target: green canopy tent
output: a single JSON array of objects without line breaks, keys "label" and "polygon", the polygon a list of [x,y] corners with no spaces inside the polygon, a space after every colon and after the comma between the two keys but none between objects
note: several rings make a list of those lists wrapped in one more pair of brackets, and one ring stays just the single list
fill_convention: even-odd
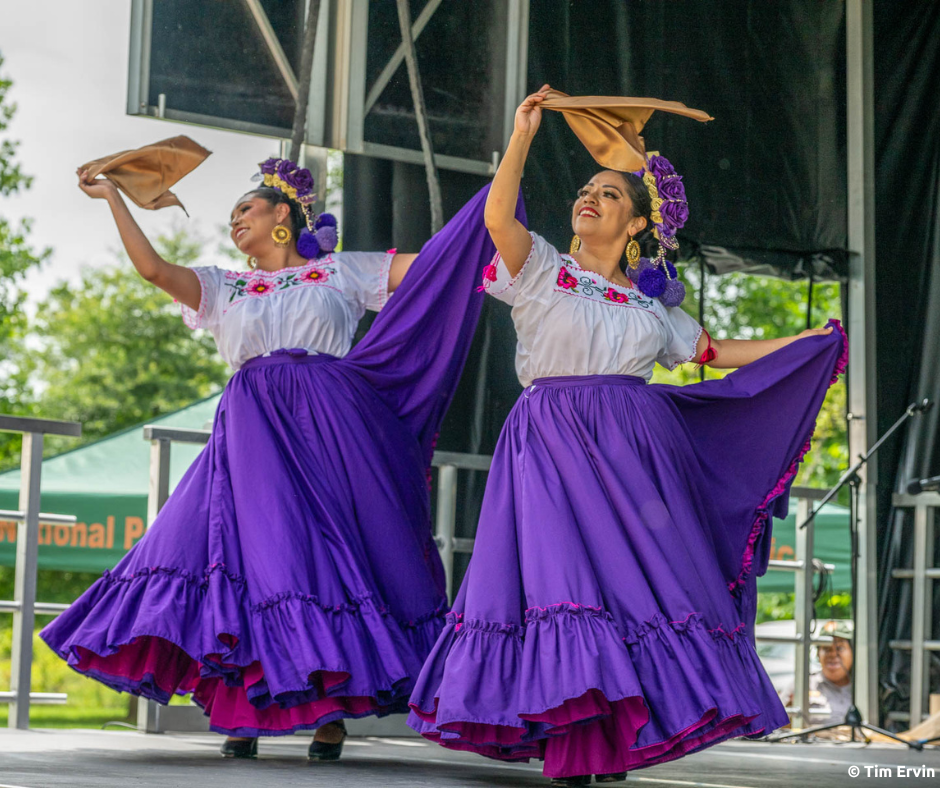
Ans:
[{"label": "green canopy tent", "polygon": [[[42,470],[42,511],[77,515],[77,526],[40,526],[39,568],[75,571],[103,571],[114,566],[143,534],[145,529],[150,455],[149,446],[142,436],[142,424],[98,441],[44,460]],[[816,518],[816,557],[837,566],[833,581],[834,590],[843,591],[849,588],[848,509],[828,504]],[[200,429],[210,425],[220,398],[219,394],[147,423],[168,427]],[[771,559],[792,560],[795,556],[794,545],[795,517],[792,513],[787,519],[775,521]],[[171,490],[203,447],[189,444],[175,444],[171,452]],[[0,509],[17,509],[20,473],[16,470],[0,474]],[[0,520],[0,566],[12,566],[15,559],[16,524]],[[791,572],[769,571],[757,584],[761,592],[793,592],[794,576]]]},{"label": "green canopy tent", "polygon": [[[850,562],[849,510],[845,507],[834,504],[826,504],[815,518],[815,558],[836,566],[832,578],[832,587],[834,592],[848,592],[850,588]],[[773,533],[770,559],[775,560],[795,560],[795,501],[791,500],[790,513],[785,520],[773,520]],[[795,585],[794,574],[788,571],[769,570],[764,576],[758,579],[757,587],[759,592],[793,593]]]},{"label": "green canopy tent", "polygon": [[[141,424],[92,443],[43,460],[41,511],[60,514],[74,514],[79,522],[74,526],[40,526],[39,567],[45,569],[100,572],[113,567],[145,532],[150,456],[150,444],[143,439]],[[202,429],[211,425],[221,394],[216,394],[170,414],[151,420],[148,424],[179,428]],[[171,453],[171,490],[202,449],[202,445],[174,444]],[[17,469],[0,475],[0,509],[17,509],[21,472]],[[12,566],[15,562],[16,523],[0,520],[0,566]]]}]

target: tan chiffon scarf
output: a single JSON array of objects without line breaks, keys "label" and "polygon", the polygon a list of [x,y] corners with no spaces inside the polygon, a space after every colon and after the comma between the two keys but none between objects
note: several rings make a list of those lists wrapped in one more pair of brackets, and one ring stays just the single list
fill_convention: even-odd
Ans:
[{"label": "tan chiffon scarf", "polygon": [[541,108],[562,112],[568,124],[597,162],[605,168],[623,172],[634,172],[646,168],[647,155],[644,140],[639,134],[655,110],[669,112],[704,122],[714,119],[705,112],[689,108],[682,103],[649,98],[586,96],[574,97],[552,89],[541,103]]},{"label": "tan chiffon scarf", "polygon": [[168,189],[202,163],[212,153],[187,137],[181,135],[133,150],[121,152],[86,163],[79,169],[88,169],[90,179],[100,175],[110,180],[139,207],[153,210],[176,205],[185,211],[182,202]]}]

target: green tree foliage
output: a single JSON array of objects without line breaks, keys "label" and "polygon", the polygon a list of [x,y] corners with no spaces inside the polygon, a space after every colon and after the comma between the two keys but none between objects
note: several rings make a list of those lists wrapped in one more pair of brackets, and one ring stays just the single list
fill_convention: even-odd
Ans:
[{"label": "green tree foliage", "polygon": [[[769,339],[797,334],[807,327],[808,282],[732,273],[719,277],[706,275],[704,324],[714,338]],[[811,451],[806,456],[795,483],[799,486],[826,487],[833,485],[847,465],[846,390],[842,380],[831,387],[819,416]],[[840,288],[838,284],[826,282],[813,285],[812,325],[819,328],[830,318],[841,318]],[[691,264],[681,271],[688,293],[684,308],[698,320],[699,314],[700,273],[697,265]],[[680,385],[700,380],[701,371],[691,363],[670,372],[657,366],[653,381]],[[724,377],[729,371],[706,368],[705,375],[708,379]]]},{"label": "green tree foliage", "polygon": [[[23,308],[25,297],[21,284],[28,271],[40,265],[49,254],[49,250],[35,251],[29,243],[30,222],[25,220],[15,225],[0,215],[0,413],[11,415],[28,415],[30,411],[29,399],[24,396],[25,387],[23,371],[11,360],[23,339],[26,329],[26,320]],[[7,98],[13,82],[0,74],[0,197],[10,197],[31,186],[31,178],[24,173],[16,159],[17,142],[7,139],[5,133],[16,111],[16,105]],[[20,441],[19,436],[8,433],[0,433],[0,467],[12,457],[18,457]],[[0,54],[0,68],[4,62]]]},{"label": "green tree foliage", "polygon": [[[23,365],[40,388],[37,394],[37,409],[46,417],[82,422],[85,443],[178,409],[219,390],[228,378],[228,371],[208,333],[190,331],[182,322],[178,307],[170,297],[141,278],[123,256],[113,266],[84,270],[79,284],[59,284],[39,307],[31,331],[37,349],[31,349]],[[157,252],[166,260],[183,265],[195,263],[201,252],[202,242],[180,231],[156,239]],[[50,452],[75,447],[76,442],[49,438]]]}]

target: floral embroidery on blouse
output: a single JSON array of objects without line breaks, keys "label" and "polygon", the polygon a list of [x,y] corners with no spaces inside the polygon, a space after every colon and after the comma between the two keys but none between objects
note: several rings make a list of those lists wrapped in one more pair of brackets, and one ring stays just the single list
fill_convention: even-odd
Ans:
[{"label": "floral embroidery on blouse", "polygon": [[560,288],[567,290],[577,291],[578,280],[568,272],[564,265],[559,272],[557,283]]},{"label": "floral embroidery on blouse", "polygon": [[248,281],[244,289],[249,295],[257,296],[262,295],[273,290],[273,285],[270,284],[260,279]]},{"label": "floral embroidery on blouse", "polygon": [[604,298],[615,303],[628,303],[628,295],[625,293],[619,292],[613,289],[613,287],[608,287],[608,289],[604,294]]},{"label": "floral embroidery on blouse", "polygon": [[332,272],[332,269],[313,267],[303,273],[300,277],[304,282],[311,283],[325,283]]},{"label": "floral embroidery on blouse", "polygon": [[557,289],[561,292],[575,294],[588,299],[618,304],[630,307],[645,309],[655,314],[653,300],[645,297],[637,290],[620,291],[604,281],[599,282],[582,271],[578,277],[572,274],[564,264],[560,269],[557,280]]},{"label": "floral embroidery on blouse", "polygon": [[299,270],[296,268],[282,272],[275,272],[276,275],[252,273],[226,273],[225,286],[231,290],[228,299],[228,306],[246,298],[261,297],[299,287],[325,284],[336,269],[321,265],[314,265]]}]

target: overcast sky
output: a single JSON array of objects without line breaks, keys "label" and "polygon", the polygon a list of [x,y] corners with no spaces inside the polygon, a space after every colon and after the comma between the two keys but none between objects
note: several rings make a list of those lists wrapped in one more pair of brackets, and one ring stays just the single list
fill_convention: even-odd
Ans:
[{"label": "overcast sky", "polygon": [[28,216],[34,219],[33,246],[53,248],[52,260],[26,281],[32,303],[63,278],[76,279],[82,265],[98,266],[112,262],[120,242],[105,201],[91,201],[77,188],[74,171],[80,164],[122,150],[131,149],[179,134],[186,134],[214,153],[174,188],[191,217],[174,207],[155,212],[131,209],[150,238],[179,224],[213,240],[206,248],[206,263],[224,262],[216,254],[217,226],[226,221],[234,201],[252,185],[249,180],[260,161],[279,150],[276,140],[125,115],[131,0],[0,0],[0,53],[4,57],[1,73],[15,83],[10,93],[19,108],[6,136],[21,142],[18,158],[25,172],[35,177],[32,188],[16,197],[0,199],[0,215],[13,221]]}]

